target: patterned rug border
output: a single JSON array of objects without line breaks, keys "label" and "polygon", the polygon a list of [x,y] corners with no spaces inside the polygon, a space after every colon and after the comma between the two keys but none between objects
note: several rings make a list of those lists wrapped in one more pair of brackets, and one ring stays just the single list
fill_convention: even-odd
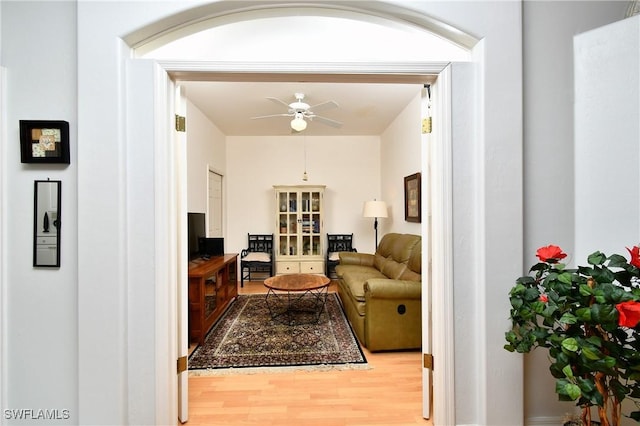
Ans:
[{"label": "patterned rug border", "polygon": [[[216,366],[189,367],[189,376],[205,376],[247,374],[276,373],[303,371],[356,370],[366,370],[371,368],[357,339],[351,325],[347,319],[342,305],[337,294],[333,292],[327,296],[335,303],[333,315],[336,315],[335,311],[339,311],[339,318],[334,318],[339,320],[341,326],[348,330],[360,356],[361,360],[356,361],[336,362],[332,361],[328,362],[307,363],[286,365],[239,365],[230,367]],[[226,321],[234,319],[227,317],[233,315],[233,311],[239,309],[243,310],[252,298],[264,297],[264,295],[258,294],[247,294],[245,295],[239,295],[237,299],[231,304],[225,312],[214,325],[207,336],[206,341],[216,331],[218,327]],[[189,361],[202,349],[199,346],[189,357]],[[242,302],[242,298],[246,298],[246,303],[241,306],[237,304]],[[323,315],[329,314],[328,311]],[[329,304],[329,298],[326,303]]]},{"label": "patterned rug border", "polygon": [[212,376],[241,375],[268,374],[274,374],[300,372],[343,371],[352,370],[371,370],[372,366],[367,362],[362,363],[328,364],[287,366],[273,367],[269,366],[261,367],[244,367],[212,368],[188,370],[189,377]]}]

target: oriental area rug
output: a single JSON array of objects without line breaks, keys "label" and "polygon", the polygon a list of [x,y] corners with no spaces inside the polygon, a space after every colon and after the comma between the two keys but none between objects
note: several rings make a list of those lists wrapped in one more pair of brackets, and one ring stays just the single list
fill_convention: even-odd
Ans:
[{"label": "oriental area rug", "polygon": [[267,369],[346,369],[367,368],[367,361],[346,317],[336,293],[328,293],[324,309],[317,322],[308,320],[305,313],[296,313],[300,316],[290,323],[272,318],[264,294],[239,295],[219,320],[214,325],[204,341],[190,356],[188,364],[191,375],[206,375],[263,372]]}]

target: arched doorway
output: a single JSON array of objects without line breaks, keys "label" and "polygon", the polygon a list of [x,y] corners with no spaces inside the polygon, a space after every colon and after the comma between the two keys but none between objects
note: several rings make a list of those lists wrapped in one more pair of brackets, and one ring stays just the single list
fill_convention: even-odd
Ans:
[{"label": "arched doorway", "polygon": [[[192,77],[200,80],[210,78],[213,82],[223,74],[228,78],[228,74],[233,72],[246,73],[250,70],[260,76],[269,73],[277,74],[281,73],[285,74],[294,71],[304,74],[303,70],[310,69],[318,69],[317,63],[299,62],[293,64],[289,61],[284,60],[276,65],[259,61],[236,62],[226,61],[224,57],[214,65],[198,62],[199,58],[190,57],[186,54],[186,59],[193,62],[185,62],[185,58],[174,56],[165,52],[158,54],[159,59],[164,57],[165,61],[161,62],[166,70],[175,77],[181,80],[187,80]],[[241,12],[228,14],[223,18],[217,17],[200,21],[195,25],[183,24],[178,31],[168,31],[151,40],[139,45],[139,52],[148,52],[151,46],[155,46],[164,41],[201,29],[207,25],[214,27],[222,22],[228,25],[230,22],[244,24],[264,15],[270,16],[277,15],[281,17],[287,17],[289,13],[295,13],[298,18],[301,11],[297,8],[281,8],[276,13],[272,10],[267,13],[263,10],[255,10],[250,13],[245,10]],[[365,74],[382,76],[405,72],[410,68],[417,75],[439,74],[444,68],[443,63],[453,60],[469,59],[462,53],[453,49],[454,53],[449,53],[449,56],[439,57],[440,62],[421,62],[408,68],[406,64],[391,61],[387,62],[383,60],[378,63],[368,62],[364,66],[350,65],[347,73],[360,72]],[[385,25],[385,20],[379,16],[373,16],[359,12],[354,14],[351,10],[344,9],[339,12],[353,19],[361,19],[365,21],[375,20],[377,25]],[[197,33],[177,41],[177,51],[185,51],[185,47],[195,43],[200,46],[212,45],[201,40],[197,42],[193,40],[203,33]],[[450,268],[450,260],[444,259],[444,253],[436,253],[441,259],[435,268],[441,268],[441,276],[447,277],[445,270]],[[344,72],[345,68],[344,63],[332,70],[331,65],[325,65],[325,73],[333,74],[337,82],[340,78],[337,69]],[[336,9],[322,10],[314,9],[306,12],[318,20],[317,16],[323,16],[330,10],[329,15],[336,15]],[[443,246],[451,247],[450,240],[452,235],[446,235],[445,228],[438,228],[443,230],[444,234],[438,237],[439,241],[443,242],[442,246],[438,246],[436,250]],[[448,32],[435,25],[433,21],[429,21],[429,28],[436,28],[441,32]],[[425,239],[426,248],[424,252],[429,253],[432,246],[428,239]],[[442,204],[449,197],[442,196],[433,198]],[[446,390],[438,393],[440,398],[452,400],[454,399],[441,397],[447,394]],[[278,25],[285,28],[296,28],[300,25]],[[223,40],[217,40],[218,44],[228,46]],[[447,209],[443,205],[436,205],[437,209]],[[444,321],[434,319],[434,324],[439,324]],[[441,383],[453,383],[450,378]],[[391,21],[387,19],[386,25],[391,25]],[[232,52],[237,55],[237,51],[231,47]],[[441,191],[444,187],[440,186],[436,189]],[[441,295],[442,291],[438,291],[434,294]],[[449,389],[449,395],[452,395],[453,390]],[[442,185],[442,179],[438,179],[439,184]],[[450,183],[443,186],[450,188]],[[447,282],[439,280],[438,284]],[[444,298],[450,301],[451,296]],[[354,52],[347,47],[346,47],[347,51]],[[383,52],[380,57],[386,57]],[[440,174],[440,168],[435,168]],[[152,53],[148,57],[155,57]],[[168,57],[173,59],[167,62]],[[337,25],[331,25],[333,29]],[[191,40],[182,43],[183,40]],[[446,93],[445,89],[440,93]],[[452,286],[446,286],[449,290]],[[434,347],[434,353],[438,351]],[[444,355],[439,359],[445,359]],[[401,25],[396,22],[394,25]],[[224,53],[217,53],[223,56]],[[452,349],[449,350],[452,356]],[[361,22],[356,20],[351,22]],[[368,21],[365,25],[370,25]],[[251,58],[251,53],[247,56]],[[447,239],[449,243],[444,243]],[[432,259],[427,259],[427,263]],[[438,305],[442,305],[440,300]],[[472,40],[468,37],[467,41]],[[159,51],[164,50],[160,47]],[[449,372],[454,371],[450,368]],[[452,32],[447,34],[451,36]],[[441,326],[440,330],[445,328]]]}]

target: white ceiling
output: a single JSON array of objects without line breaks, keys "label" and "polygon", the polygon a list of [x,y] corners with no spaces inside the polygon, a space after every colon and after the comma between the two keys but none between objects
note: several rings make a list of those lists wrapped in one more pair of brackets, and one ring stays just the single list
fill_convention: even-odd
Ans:
[{"label": "white ceiling", "polygon": [[421,93],[423,83],[352,83],[302,82],[303,83],[274,82],[180,81],[180,85],[184,85],[186,97],[199,109],[227,136],[261,136],[288,135],[292,133],[290,126],[291,117],[278,117],[263,119],[251,119],[251,117],[288,112],[285,107],[266,98],[273,97],[280,99],[288,104],[295,101],[294,93],[304,93],[306,103],[312,106],[332,99],[338,104],[338,108],[319,111],[318,115],[342,122],[341,128],[334,128],[317,121],[310,121],[304,133],[312,136],[327,135],[331,136],[348,135],[380,135],[407,105],[413,99]]}]

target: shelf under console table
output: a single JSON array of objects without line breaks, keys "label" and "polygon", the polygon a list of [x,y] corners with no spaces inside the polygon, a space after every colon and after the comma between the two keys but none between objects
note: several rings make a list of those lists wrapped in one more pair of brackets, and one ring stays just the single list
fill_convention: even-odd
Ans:
[{"label": "shelf under console table", "polygon": [[237,253],[232,253],[221,256],[212,257],[208,260],[198,259],[189,263],[188,277],[189,289],[188,287],[189,313],[188,323],[189,331],[189,340],[199,344],[203,344],[206,336],[213,324],[224,312],[230,303],[237,295]]}]

